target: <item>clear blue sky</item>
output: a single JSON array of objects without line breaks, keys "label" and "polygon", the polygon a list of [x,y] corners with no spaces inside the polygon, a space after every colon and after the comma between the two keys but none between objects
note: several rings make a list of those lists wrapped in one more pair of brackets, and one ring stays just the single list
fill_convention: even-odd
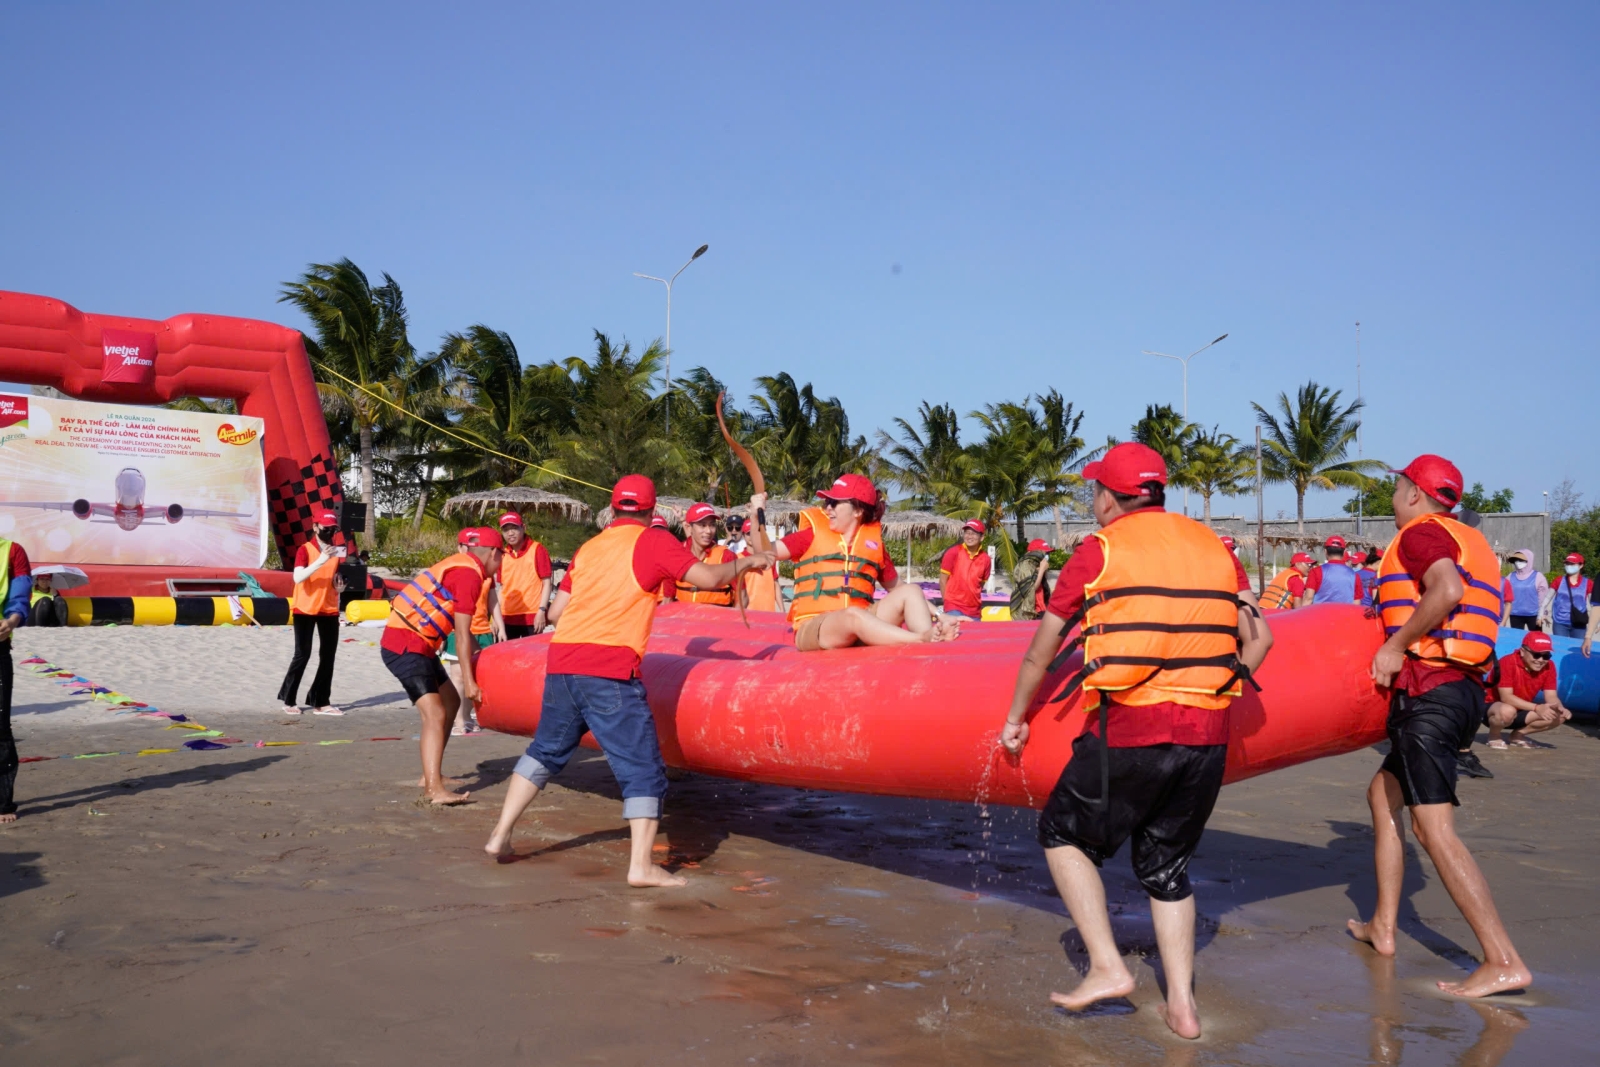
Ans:
[{"label": "clear blue sky", "polygon": [[[970,408],[1054,385],[1088,412],[1086,432],[1124,434],[1147,402],[1179,402],[1179,368],[1140,349],[1185,353],[1224,331],[1232,336],[1192,364],[1190,417],[1249,436],[1249,406],[1311,378],[1355,393],[1355,320],[1363,321],[1368,454],[1398,462],[1427,449],[1455,457],[1469,479],[1513,487],[1521,508],[1566,476],[1597,497],[1593,405],[1600,394],[1596,104],[1600,6],[1593,4],[504,5],[161,5],[10,3],[0,13],[7,62],[0,66],[0,287],[57,296],[85,310],[155,317],[198,311],[298,322],[274,293],[309,262],[345,257],[403,283],[419,347],[479,321],[510,332],[527,362],[590,352],[594,327],[642,345],[662,333],[663,289],[630,273],[670,273],[703,241],[712,251],[679,279],[674,310],[675,369],[704,364],[743,393],[754,374],[785,370],[842,399],[865,434],[930,399]],[[1333,513],[1343,493],[1313,495],[1311,514]]]}]

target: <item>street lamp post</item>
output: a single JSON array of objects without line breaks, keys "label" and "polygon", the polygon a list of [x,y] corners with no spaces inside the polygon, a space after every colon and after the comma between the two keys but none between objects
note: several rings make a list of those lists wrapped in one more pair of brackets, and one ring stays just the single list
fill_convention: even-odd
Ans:
[{"label": "street lamp post", "polygon": [[[689,260],[669,278],[663,278],[634,271],[634,276],[663,283],[667,292],[665,345],[666,349],[665,381],[667,394],[670,394],[671,381],[670,368],[672,350],[671,339],[671,322],[672,288],[677,277],[693,262],[708,251],[709,244],[702,244],[691,256]],[[667,432],[670,433],[670,395],[666,407],[665,423]]]},{"label": "street lamp post", "polygon": [[[1180,357],[1164,353],[1148,350],[1142,350],[1143,354],[1171,358],[1181,363],[1183,369],[1182,382],[1183,407],[1182,411],[1183,419],[1187,424],[1187,373],[1189,361],[1197,355],[1230,336],[1226,333],[1184,357]],[[1184,514],[1187,515],[1188,495],[1188,490],[1185,486],[1184,495]]]}]

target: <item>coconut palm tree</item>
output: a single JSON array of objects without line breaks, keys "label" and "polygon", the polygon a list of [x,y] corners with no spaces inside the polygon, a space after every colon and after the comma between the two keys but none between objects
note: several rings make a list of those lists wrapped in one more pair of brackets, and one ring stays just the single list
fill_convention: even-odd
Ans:
[{"label": "coconut palm tree", "polygon": [[[1040,473],[1049,465],[1051,449],[1040,414],[1028,403],[1002,402],[968,414],[982,425],[985,436],[967,448],[967,494],[973,499],[978,517],[1002,529],[1007,521],[1014,523],[1017,541],[1025,540],[1025,519],[1053,502],[1041,488]],[[1015,566],[1015,546],[1009,537],[1002,537],[999,546],[1007,570]]]},{"label": "coconut palm tree", "polygon": [[1293,403],[1285,392],[1279,394],[1276,414],[1253,402],[1252,406],[1264,431],[1263,466],[1265,480],[1290,484],[1296,492],[1298,528],[1304,530],[1304,498],[1310,488],[1331,489],[1337,486],[1357,487],[1363,484],[1363,476],[1384,471],[1388,465],[1377,459],[1346,459],[1349,448],[1354,444],[1360,423],[1358,415],[1364,404],[1360,399],[1340,408],[1341,393],[1310,381],[1300,387]]},{"label": "coconut palm tree", "polygon": [[[557,454],[565,468],[574,475],[601,486],[609,486],[625,474],[642,473],[659,482],[681,475],[689,466],[679,440],[667,437],[662,428],[666,398],[653,392],[656,379],[663,373],[666,353],[658,340],[635,357],[627,341],[615,346],[604,332],[595,330],[595,352],[593,358],[569,357],[552,368],[565,376],[571,389],[571,432],[559,445]],[[589,489],[591,506],[604,506],[604,495]]]},{"label": "coconut palm tree", "polygon": [[[695,367],[672,382],[672,435],[679,443],[688,461],[686,493],[711,502],[722,486],[724,504],[748,499],[751,487],[748,476],[723,439],[716,418],[716,399],[726,391],[726,386],[705,367]],[[725,401],[723,414],[732,434],[741,441],[750,418],[729,401]]]},{"label": "coconut palm tree", "polygon": [[1056,546],[1064,542],[1061,512],[1062,504],[1073,500],[1073,493],[1083,485],[1081,471],[1085,464],[1101,454],[1104,449],[1086,450],[1086,441],[1078,434],[1085,415],[1053,389],[1036,397],[1040,407],[1045,450],[1042,456],[1038,479],[1042,499],[1047,500],[1053,516]]},{"label": "coconut palm tree", "polygon": [[331,264],[311,264],[297,281],[284,283],[278,301],[294,304],[310,321],[315,336],[304,339],[325,407],[351,416],[357,433],[362,499],[368,503],[365,530],[366,543],[376,543],[376,509],[374,498],[374,429],[398,417],[392,404],[404,407],[409,393],[433,388],[442,369],[436,361],[419,361],[408,337],[406,308],[400,285],[386,273],[382,285],[373,286],[363,271],[347,258]]},{"label": "coconut palm tree", "polygon": [[1212,496],[1218,493],[1228,496],[1247,493],[1254,476],[1254,451],[1241,449],[1238,439],[1213,427],[1211,431],[1198,430],[1189,445],[1180,475],[1173,483],[1194,490],[1203,498],[1203,522],[1210,523]]},{"label": "coconut palm tree", "polygon": [[964,453],[960,443],[959,417],[952,405],[931,405],[924,400],[918,411],[915,425],[901,417],[892,421],[899,431],[898,438],[880,430],[877,435],[878,449],[887,478],[909,492],[916,505],[944,513],[959,509],[967,503],[962,488],[964,477]]},{"label": "coconut palm tree", "polygon": [[1131,427],[1132,439],[1159,452],[1168,467],[1169,481],[1175,484],[1182,484],[1183,470],[1190,449],[1199,431],[1199,427],[1189,422],[1169,405],[1147,405],[1145,416]]},{"label": "coconut palm tree", "polygon": [[810,382],[801,387],[786,371],[755,379],[760,392],[752,396],[752,452],[761,464],[769,488],[774,494],[807,496],[817,488],[830,484],[839,474],[866,468],[871,457],[864,436],[851,437],[848,417],[838,397],[818,398]]}]

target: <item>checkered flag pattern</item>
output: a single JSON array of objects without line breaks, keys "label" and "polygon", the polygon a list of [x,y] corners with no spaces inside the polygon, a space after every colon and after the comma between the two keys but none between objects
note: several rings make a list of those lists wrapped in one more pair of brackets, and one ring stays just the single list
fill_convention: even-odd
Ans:
[{"label": "checkered flag pattern", "polygon": [[297,546],[309,538],[312,525],[311,516],[324,508],[339,513],[342,500],[342,487],[338,470],[333,457],[320,453],[310,464],[301,468],[297,479],[285,482],[268,490],[269,513],[280,558],[286,570],[291,566]]}]

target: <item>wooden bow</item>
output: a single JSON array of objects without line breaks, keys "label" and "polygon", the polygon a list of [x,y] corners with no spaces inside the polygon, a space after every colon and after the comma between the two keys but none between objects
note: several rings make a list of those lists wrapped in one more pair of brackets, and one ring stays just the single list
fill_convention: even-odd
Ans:
[{"label": "wooden bow", "polygon": [[[720,431],[731,450],[740,461],[750,477],[755,494],[765,493],[764,478],[758,464],[750,452],[735,439],[728,428],[723,413],[724,392],[718,395],[715,406],[715,410]],[[769,551],[770,547],[766,536],[764,509],[758,509],[751,520],[753,537],[757,551]],[[750,628],[743,601],[743,588],[740,582],[740,588],[735,591],[735,600],[739,609],[741,620]]]}]

